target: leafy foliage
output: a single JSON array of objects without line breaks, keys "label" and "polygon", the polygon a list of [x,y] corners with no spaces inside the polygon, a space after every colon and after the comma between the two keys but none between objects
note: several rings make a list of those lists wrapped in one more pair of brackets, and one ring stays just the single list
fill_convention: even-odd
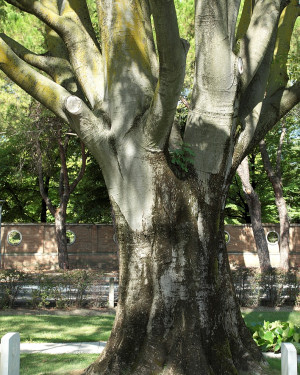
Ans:
[{"label": "leafy foliage", "polygon": [[[43,272],[38,272],[33,274],[11,269],[0,270],[0,308],[12,308],[16,307],[17,298],[25,301],[24,296],[26,296],[26,301],[27,307],[34,308],[43,308],[47,307],[51,304],[59,308],[65,308],[71,306],[81,307],[88,304],[97,305],[105,304],[108,298],[106,294],[108,290],[105,286],[101,273],[95,271],[79,270],[61,271],[55,274],[47,274]],[[96,288],[97,293],[93,293]]]},{"label": "leafy foliage", "polygon": [[296,326],[292,323],[286,322],[282,322],[278,320],[274,322],[264,321],[263,324],[259,323],[254,325],[248,326],[251,332],[254,340],[263,352],[270,351],[279,352],[283,342],[291,342],[300,349],[299,343],[300,337],[300,327]]},{"label": "leafy foliage", "polygon": [[[284,196],[288,206],[290,221],[296,223],[300,223],[300,213],[299,209],[300,205],[299,174],[300,144],[299,120],[300,110],[300,106],[298,105],[282,120],[287,130],[283,145],[281,156],[281,171]],[[274,193],[271,184],[268,180],[263,165],[260,153],[258,147],[249,155],[250,173],[250,179],[252,185],[259,197],[261,202],[262,216],[262,222],[274,223],[279,222],[278,212],[275,203]],[[248,207],[245,200],[241,182],[237,174],[230,188],[226,208],[226,223],[238,224],[239,223],[250,223],[250,219]],[[268,134],[265,139],[267,145],[268,153],[275,171],[278,144],[282,129],[281,123],[278,123]]]},{"label": "leafy foliage", "polygon": [[176,165],[180,167],[183,171],[188,172],[188,167],[194,163],[194,158],[193,160],[194,155],[195,155],[193,151],[190,147],[189,144],[183,142],[180,144],[178,144],[179,147],[170,151],[171,158],[171,162]]}]

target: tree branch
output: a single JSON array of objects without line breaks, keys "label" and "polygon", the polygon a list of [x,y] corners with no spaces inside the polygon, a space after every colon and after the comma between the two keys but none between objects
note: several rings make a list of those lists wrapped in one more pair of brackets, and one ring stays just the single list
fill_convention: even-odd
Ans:
[{"label": "tree branch", "polygon": [[69,92],[48,78],[39,73],[18,57],[4,41],[1,37],[0,40],[0,69],[10,78],[24,90],[65,121],[69,122],[63,110],[64,108],[63,104],[65,99],[70,96]]},{"label": "tree branch", "polygon": [[260,113],[258,117],[257,124],[252,133],[251,138],[249,135],[249,131],[245,129],[240,136],[234,151],[232,167],[233,167],[233,171],[237,168],[241,161],[265,136],[268,131],[285,115],[296,105],[300,102],[300,82],[298,82],[291,87],[277,90],[273,95],[269,96],[264,99]]},{"label": "tree branch", "polygon": [[29,13],[32,13],[47,25],[58,33],[64,41],[69,53],[70,61],[77,79],[86,97],[90,103],[92,108],[96,108],[100,106],[103,100],[104,90],[103,61],[96,38],[92,33],[89,16],[85,0],[69,0],[73,3],[71,5],[68,0],[64,2],[64,7],[55,11],[54,7],[46,7],[42,2],[27,0],[5,0],[12,4]]},{"label": "tree branch", "polygon": [[68,143],[71,136],[67,135],[66,136],[65,141],[63,146],[61,134],[61,129],[59,129],[58,140],[59,151],[60,155],[61,164],[60,179],[59,188],[59,192],[61,203],[64,199],[63,200],[64,195],[69,197],[70,193],[69,179],[68,174],[67,164],[66,160]]},{"label": "tree branch", "polygon": [[36,143],[37,157],[37,165],[38,177],[40,193],[48,208],[51,214],[54,216],[56,211],[49,197],[46,193],[44,183],[43,175],[42,156],[40,144],[39,140],[37,139]]},{"label": "tree branch", "polygon": [[239,56],[243,59],[244,72],[241,77],[242,87],[242,91],[245,91],[255,74],[264,58],[265,55],[274,30],[276,30],[280,9],[280,0],[268,0],[262,1],[260,0],[256,2],[248,29],[246,33],[240,42],[240,47]]},{"label": "tree branch", "polygon": [[13,51],[16,55],[29,64],[43,71],[49,75],[52,79],[54,81],[60,85],[65,88],[71,93],[75,95],[80,95],[78,91],[78,85],[71,66],[67,60],[63,58],[57,57],[53,57],[49,55],[38,55],[29,50],[8,36],[4,34],[0,34],[2,38],[6,43]]},{"label": "tree branch", "polygon": [[259,143],[259,147],[262,158],[263,163],[265,171],[266,171],[269,179],[271,181],[275,176],[274,170],[268,153],[266,144],[264,139],[262,139]]},{"label": "tree branch", "polygon": [[284,139],[286,135],[286,128],[284,122],[282,122],[281,125],[281,132],[277,150],[276,159],[276,172],[277,176],[281,179],[281,164],[282,150]]},{"label": "tree branch", "polygon": [[226,2],[227,14],[227,18],[228,18],[227,22],[227,26],[230,44],[233,50],[233,48],[236,40],[235,35],[236,24],[240,6],[241,1],[240,0],[236,0],[232,1],[233,0],[229,0]]},{"label": "tree branch", "polygon": [[70,187],[70,194],[74,191],[76,187],[83,177],[85,172],[87,155],[85,151],[85,147],[83,142],[81,142],[81,148],[82,162],[80,170],[76,178],[73,182]]},{"label": "tree branch", "polygon": [[150,137],[150,147],[158,145],[158,147],[163,148],[168,138],[173,121],[185,74],[185,68],[186,56],[189,46],[187,42],[180,39],[175,8],[173,0],[171,1],[150,0],[150,2],[157,38],[157,45],[159,57],[159,78],[146,125],[146,129]]},{"label": "tree branch", "polygon": [[298,0],[292,0],[289,4],[283,11],[280,16],[274,53],[273,59],[268,80],[268,85],[267,90],[268,94],[272,94],[278,89],[286,86],[288,81],[287,68],[287,62],[291,39],[295,23],[297,18],[300,14],[300,8],[298,4]]},{"label": "tree branch", "polygon": [[240,20],[237,29],[236,33],[236,37],[237,41],[245,36],[246,33],[249,26],[253,11],[254,4],[254,0],[245,0]]}]

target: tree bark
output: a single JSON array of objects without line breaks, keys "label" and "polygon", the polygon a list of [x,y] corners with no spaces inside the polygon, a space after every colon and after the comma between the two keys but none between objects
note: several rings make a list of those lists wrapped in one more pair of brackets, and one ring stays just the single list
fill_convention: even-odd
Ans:
[{"label": "tree bark", "polygon": [[[263,139],[259,145],[264,167],[267,173],[269,179],[272,185],[275,197],[275,201],[277,208],[279,216],[280,228],[280,238],[279,242],[280,256],[280,266],[283,270],[288,271],[290,266],[289,261],[289,255],[290,251],[289,242],[289,226],[290,228],[287,206],[283,195],[283,191],[281,175],[280,168],[280,158],[277,158],[277,171],[275,172],[272,166],[268,153],[265,141]],[[281,136],[278,150],[280,155],[283,138]],[[283,136],[284,138],[284,131]]]},{"label": "tree bark", "polygon": [[270,258],[269,254],[268,245],[262,224],[261,217],[261,204],[259,198],[257,194],[253,188],[250,182],[248,158],[246,157],[242,162],[238,168],[237,172],[241,179],[247,203],[249,208],[251,219],[252,228],[257,250],[261,271],[265,271],[271,268]]},{"label": "tree bark", "polygon": [[[40,217],[41,223],[46,223],[47,221],[47,205],[44,199],[42,199],[41,204],[41,215]],[[49,189],[49,187],[50,177],[46,176],[44,185],[44,189],[47,196],[48,195]]]},{"label": "tree bark", "polygon": [[69,262],[67,245],[66,228],[66,214],[64,210],[59,207],[56,211],[55,216],[55,229],[56,237],[58,252],[58,264],[60,269],[70,269]]},{"label": "tree bark", "polygon": [[[118,309],[114,327],[109,341],[102,356],[83,373],[87,375],[115,375],[119,374],[144,375],[152,374],[217,375],[236,374],[242,370],[248,371],[253,366],[259,370],[257,362],[262,361],[262,357],[242,319],[231,281],[224,239],[224,228],[220,220],[222,214],[219,202],[212,200],[209,204],[203,200],[196,177],[192,173],[184,179],[179,179],[168,165],[163,155],[148,155],[144,157],[149,161],[153,174],[151,188],[154,194],[154,202],[150,217],[143,217],[143,230],[133,230],[117,204],[112,200],[115,217],[120,255],[120,277]],[[216,184],[210,187],[212,196],[216,193]]]}]

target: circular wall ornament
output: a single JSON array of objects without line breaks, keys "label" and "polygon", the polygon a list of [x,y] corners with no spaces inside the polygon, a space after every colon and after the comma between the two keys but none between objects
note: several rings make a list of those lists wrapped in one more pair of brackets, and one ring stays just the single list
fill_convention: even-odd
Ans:
[{"label": "circular wall ornament", "polygon": [[228,244],[230,241],[230,234],[226,231],[224,231],[224,235],[226,244]]},{"label": "circular wall ornament", "polygon": [[268,244],[273,245],[277,245],[279,241],[280,236],[279,235],[276,231],[269,231],[266,236],[266,237]]},{"label": "circular wall ornament", "polygon": [[22,234],[17,230],[11,230],[7,235],[7,241],[10,245],[17,246],[22,242]]},{"label": "circular wall ornament", "polygon": [[67,245],[69,246],[75,243],[76,240],[76,236],[74,232],[70,230],[67,230],[66,233],[67,241]]}]

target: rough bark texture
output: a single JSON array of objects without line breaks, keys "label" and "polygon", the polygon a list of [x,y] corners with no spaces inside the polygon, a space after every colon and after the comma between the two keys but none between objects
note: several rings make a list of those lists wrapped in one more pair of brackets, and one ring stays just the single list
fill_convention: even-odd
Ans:
[{"label": "rough bark texture", "polygon": [[116,203],[113,204],[115,215],[120,255],[120,280],[119,299],[116,320],[111,337],[103,354],[98,361],[86,370],[84,374],[127,374],[136,375],[161,374],[165,375],[178,374],[192,375],[221,374],[234,374],[241,370],[249,370],[250,362],[255,368],[255,361],[262,361],[261,355],[254,345],[241,317],[230,278],[229,269],[224,240],[223,226],[216,212],[220,211],[219,202],[208,204],[203,200],[195,175],[191,174],[183,180],[178,179],[168,165],[163,154],[153,155],[149,154],[147,158],[154,173],[152,184],[155,194],[152,217],[141,231],[132,231]]},{"label": "rough bark texture", "polygon": [[261,217],[261,204],[259,198],[257,194],[253,188],[250,182],[250,176],[249,171],[248,158],[246,157],[242,162],[238,168],[237,171],[241,179],[247,203],[249,208],[251,219],[252,228],[259,260],[260,267],[262,271],[270,269],[271,267],[268,245],[262,224]]}]

